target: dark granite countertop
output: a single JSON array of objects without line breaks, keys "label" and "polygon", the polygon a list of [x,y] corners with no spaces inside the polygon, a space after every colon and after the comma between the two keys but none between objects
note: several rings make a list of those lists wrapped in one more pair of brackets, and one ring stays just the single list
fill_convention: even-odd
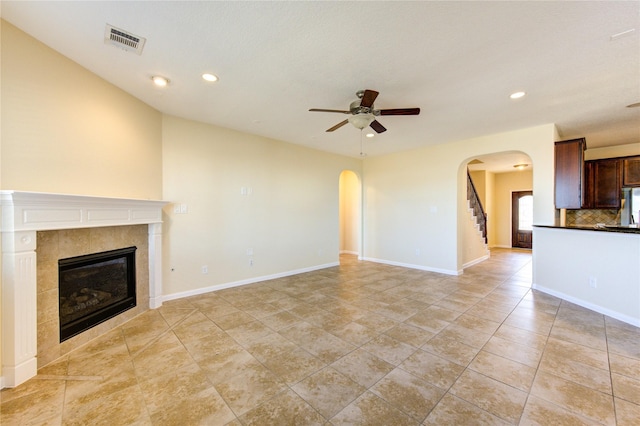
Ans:
[{"label": "dark granite countertop", "polygon": [[571,225],[565,226],[543,225],[534,225],[534,227],[547,228],[561,229],[574,230],[583,230],[603,232],[610,232],[630,234],[640,234],[640,229],[635,225],[631,226],[611,225],[597,224],[599,225]]}]

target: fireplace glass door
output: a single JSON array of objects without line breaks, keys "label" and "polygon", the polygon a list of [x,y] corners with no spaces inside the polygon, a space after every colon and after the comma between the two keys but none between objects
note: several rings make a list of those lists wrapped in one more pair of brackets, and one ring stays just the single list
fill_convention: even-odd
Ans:
[{"label": "fireplace glass door", "polygon": [[115,250],[59,260],[59,302],[60,338],[61,342],[73,336],[136,306],[136,290],[135,256],[136,246]]}]

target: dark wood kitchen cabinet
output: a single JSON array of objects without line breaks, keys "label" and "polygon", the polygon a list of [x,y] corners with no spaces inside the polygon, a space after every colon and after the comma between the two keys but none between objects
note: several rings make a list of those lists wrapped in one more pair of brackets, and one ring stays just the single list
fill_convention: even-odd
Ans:
[{"label": "dark wood kitchen cabinet", "polygon": [[582,208],[593,209],[619,209],[621,205],[622,171],[623,161],[618,158],[587,161],[585,163],[585,188],[583,192],[583,203]]},{"label": "dark wood kitchen cabinet", "polygon": [[640,156],[636,156],[634,157],[630,157],[624,158],[623,163],[623,186],[630,187],[636,187],[640,186]]},{"label": "dark wood kitchen cabinet", "polygon": [[563,208],[570,209],[580,209],[582,206],[582,199],[584,176],[584,152],[586,148],[586,142],[584,138],[564,141],[555,142],[555,207],[559,209]]}]

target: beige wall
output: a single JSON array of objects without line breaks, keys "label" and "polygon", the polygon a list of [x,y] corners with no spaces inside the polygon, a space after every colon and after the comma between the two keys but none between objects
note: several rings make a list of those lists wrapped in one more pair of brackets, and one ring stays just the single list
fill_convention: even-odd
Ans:
[{"label": "beige wall", "polygon": [[640,155],[640,143],[629,144],[610,147],[594,148],[588,148],[588,140],[587,143],[587,149],[585,152],[585,160],[591,160],[609,158],[622,157],[627,156]]},{"label": "beige wall", "polygon": [[487,178],[488,172],[484,170],[479,170],[477,171],[470,171],[469,173],[477,192],[479,198],[484,208],[487,204],[486,189]]},{"label": "beige wall", "polygon": [[[512,206],[512,192],[519,191],[527,191],[533,189],[533,172],[529,170],[504,173],[498,173],[494,175],[494,206],[493,219],[490,224],[494,229],[494,238],[489,246],[494,247],[512,247],[512,220],[511,216]],[[536,193],[533,194],[535,199]]]},{"label": "beige wall", "polygon": [[[220,286],[337,262],[339,254],[339,176],[344,169],[360,172],[361,161],[226,129],[165,115],[163,122],[163,177],[164,199],[187,206],[188,214],[174,214],[172,205],[167,208],[164,226],[164,295],[183,295]],[[206,264],[209,274],[202,274],[202,268]],[[246,254],[252,248],[253,255]]]},{"label": "beige wall", "polygon": [[155,110],[44,45],[8,23],[2,22],[2,63],[0,184],[3,189],[149,199],[160,199],[162,179],[161,114]]},{"label": "beige wall", "polygon": [[340,176],[340,253],[359,254],[359,241],[361,222],[361,197],[360,180],[354,171],[344,170]]}]

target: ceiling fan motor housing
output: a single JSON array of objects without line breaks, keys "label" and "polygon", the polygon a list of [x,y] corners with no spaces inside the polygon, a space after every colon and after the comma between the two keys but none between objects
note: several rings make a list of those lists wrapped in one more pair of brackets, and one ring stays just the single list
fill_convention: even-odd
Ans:
[{"label": "ceiling fan motor housing", "polygon": [[363,113],[367,114],[372,113],[376,114],[373,108],[373,104],[371,107],[367,107],[361,106],[361,102],[360,100],[356,100],[351,103],[349,109],[351,113],[355,115]]}]

